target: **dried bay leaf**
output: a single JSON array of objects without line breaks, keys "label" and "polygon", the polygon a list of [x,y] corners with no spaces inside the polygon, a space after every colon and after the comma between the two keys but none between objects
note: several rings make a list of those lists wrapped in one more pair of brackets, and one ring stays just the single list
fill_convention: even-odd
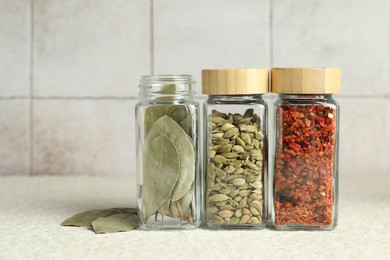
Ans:
[{"label": "dried bay leaf", "polygon": [[[181,122],[187,118],[190,114],[190,112],[187,106],[183,105],[160,105],[156,106],[150,106],[146,108],[145,113],[144,121],[145,129],[145,135],[147,135],[154,123],[163,116],[166,115],[171,117],[176,122],[181,124]],[[190,133],[188,132],[186,131],[186,133]]]},{"label": "dried bay leaf", "polygon": [[176,85],[174,84],[168,84],[164,85],[159,91],[157,91],[153,93],[164,94],[175,94],[176,90]]},{"label": "dried bay leaf", "polygon": [[[173,190],[179,177],[180,161],[178,151],[176,147],[169,137],[160,131],[159,135],[154,138],[147,138],[147,148],[145,152],[144,163],[143,183],[142,192],[143,203],[145,210],[144,221],[146,222],[167,199]],[[151,134],[155,127],[155,126],[150,130]]]},{"label": "dried bay leaf", "polygon": [[121,213],[128,213],[135,214],[137,213],[137,209],[135,208],[112,208],[113,210],[117,210]]},{"label": "dried bay leaf", "polygon": [[[183,107],[185,106],[169,105],[160,105],[156,106],[150,106],[146,108],[145,113],[144,119],[145,131],[145,135],[148,135],[147,134],[155,122],[160,118],[165,115],[171,116],[177,109],[177,107]],[[174,84],[168,84],[164,86],[159,90],[153,93],[167,95],[173,94],[172,95],[176,93],[176,85]],[[163,102],[168,101],[172,101],[174,98],[171,96],[163,96],[156,98],[156,99]]]},{"label": "dried bay leaf", "polygon": [[134,229],[138,226],[138,218],[136,214],[128,213],[123,213],[121,214],[116,214],[106,217],[101,217],[97,219],[92,222],[92,226],[94,230],[97,234],[112,233],[117,232],[128,231]]},{"label": "dried bay leaf", "polygon": [[180,120],[180,125],[185,132],[190,136],[192,136],[192,116],[191,114],[187,114],[189,115],[181,121]]},{"label": "dried bay leaf", "polygon": [[173,120],[180,124],[181,122],[187,118],[190,114],[189,108],[187,106],[181,105],[176,105],[175,108],[175,110],[170,116]]},{"label": "dried bay leaf", "polygon": [[[170,105],[150,106],[145,111],[145,122],[146,145],[148,150],[148,144],[160,135],[164,134],[169,137],[177,149],[179,156],[180,165],[179,174],[179,178],[173,190],[167,199],[161,205],[158,211],[162,216],[167,215],[172,216],[171,207],[172,201],[178,201],[184,197],[194,181],[195,175],[195,156],[193,140],[191,139],[192,133],[192,116],[189,108],[185,105]],[[169,85],[155,93],[166,94],[174,94],[176,91],[176,85]],[[162,98],[169,98],[168,96]]]},{"label": "dried bay leaf", "polygon": [[157,120],[154,124],[152,128],[149,132],[147,138],[147,143],[149,143],[156,138],[162,134],[166,135],[172,142],[176,148],[179,156],[180,165],[179,166],[179,177],[172,193],[171,201],[176,201],[183,197],[189,189],[193,182],[195,178],[195,155],[194,146],[192,141],[189,137],[179,125],[178,123],[168,116],[164,116]]},{"label": "dried bay leaf", "polygon": [[92,210],[80,213],[73,216],[67,219],[60,224],[63,226],[69,226],[86,227],[91,226],[91,223],[98,218],[102,217],[106,217],[115,214],[122,213],[121,209],[98,209],[96,210]]},{"label": "dried bay leaf", "polygon": [[175,112],[177,106],[173,105],[159,105],[157,106],[151,106],[146,108],[145,111],[144,123],[145,129],[145,135],[147,135],[150,130],[155,122],[163,116],[166,115],[170,116],[171,114]]},{"label": "dried bay leaf", "polygon": [[159,213],[163,216],[165,215],[172,216],[172,214],[170,210],[171,198],[171,193],[166,201],[164,201],[164,202],[159,209]]},{"label": "dried bay leaf", "polygon": [[185,217],[190,216],[191,210],[190,206],[193,199],[194,186],[194,182],[190,188],[185,194],[184,196],[177,201],[175,201],[171,202],[170,209],[172,216],[176,218],[181,217],[181,218]]},{"label": "dried bay leaf", "polygon": [[161,96],[157,97],[156,100],[164,102],[170,102],[174,100],[176,98],[172,96],[175,94],[176,94],[176,85],[174,84],[165,84],[160,90],[156,91],[155,91],[152,93],[161,94]]}]

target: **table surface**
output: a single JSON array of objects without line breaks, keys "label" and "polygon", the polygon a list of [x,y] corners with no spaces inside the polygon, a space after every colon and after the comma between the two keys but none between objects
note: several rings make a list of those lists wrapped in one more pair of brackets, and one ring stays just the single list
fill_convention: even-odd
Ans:
[{"label": "table surface", "polygon": [[111,234],[95,234],[86,228],[64,227],[59,224],[65,219],[76,213],[92,209],[119,207],[135,207],[135,179],[131,177],[0,177],[0,259],[148,259],[158,257],[158,259],[175,259],[179,257],[183,259],[240,259],[249,258],[278,259],[282,258],[293,259],[341,259],[390,259],[390,176],[344,176],[340,182],[340,203],[339,226],[333,231],[279,231],[267,229],[243,231],[239,230],[223,231],[216,231],[200,229],[185,231],[135,231]]}]

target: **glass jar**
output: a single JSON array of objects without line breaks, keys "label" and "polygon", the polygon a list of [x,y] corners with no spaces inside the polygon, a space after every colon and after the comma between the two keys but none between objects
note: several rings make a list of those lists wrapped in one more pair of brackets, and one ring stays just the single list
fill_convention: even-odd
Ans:
[{"label": "glass jar", "polygon": [[272,70],[272,81],[271,86],[272,92],[279,93],[278,98],[274,103],[275,121],[275,143],[273,176],[272,207],[272,218],[273,224],[277,229],[288,230],[332,230],[337,226],[338,206],[338,147],[339,107],[332,95],[340,91],[340,70],[335,68],[277,68]]},{"label": "glass jar", "polygon": [[139,220],[139,228],[144,229],[169,229],[194,228],[199,225],[200,219],[198,177],[199,166],[198,155],[198,105],[194,98],[194,86],[195,82],[191,75],[155,75],[151,76],[143,76],[139,85],[140,90],[139,94],[141,99],[136,108],[137,131],[136,135],[137,149],[137,204]]},{"label": "glass jar", "polygon": [[203,211],[203,221],[206,227],[213,229],[228,228],[263,228],[267,217],[266,192],[266,166],[267,160],[266,125],[267,106],[261,95],[268,92],[268,69],[215,69],[202,71],[202,80],[203,94],[209,94],[204,111],[206,141],[204,151],[205,171],[203,193],[204,206]]}]

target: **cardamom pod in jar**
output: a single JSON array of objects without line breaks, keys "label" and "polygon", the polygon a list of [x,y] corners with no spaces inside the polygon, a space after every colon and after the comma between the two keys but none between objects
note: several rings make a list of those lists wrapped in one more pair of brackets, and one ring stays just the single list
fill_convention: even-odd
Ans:
[{"label": "cardamom pod in jar", "polygon": [[207,141],[205,155],[205,173],[203,194],[204,204],[203,221],[206,227],[213,229],[234,228],[255,228],[259,229],[264,227],[267,216],[266,193],[266,171],[267,167],[266,148],[266,124],[267,106],[263,99],[263,94],[268,92],[268,69],[213,69],[202,71],[202,84],[203,94],[208,94],[208,99],[205,105],[205,111],[206,137]]}]

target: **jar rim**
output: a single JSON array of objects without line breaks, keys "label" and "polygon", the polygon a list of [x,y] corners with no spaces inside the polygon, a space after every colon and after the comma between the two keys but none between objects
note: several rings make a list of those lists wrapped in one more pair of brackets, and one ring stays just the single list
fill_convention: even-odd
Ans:
[{"label": "jar rim", "polygon": [[188,74],[159,74],[155,75],[143,75],[141,78],[140,82],[143,83],[155,83],[162,82],[166,83],[168,82],[183,83],[194,84],[195,80],[192,75]]},{"label": "jar rim", "polygon": [[142,76],[138,86],[140,90],[139,96],[146,96],[150,98],[162,96],[175,96],[179,97],[184,96],[193,96],[195,93],[194,89],[195,81],[192,75],[186,74],[164,74],[160,75],[146,75]]}]

